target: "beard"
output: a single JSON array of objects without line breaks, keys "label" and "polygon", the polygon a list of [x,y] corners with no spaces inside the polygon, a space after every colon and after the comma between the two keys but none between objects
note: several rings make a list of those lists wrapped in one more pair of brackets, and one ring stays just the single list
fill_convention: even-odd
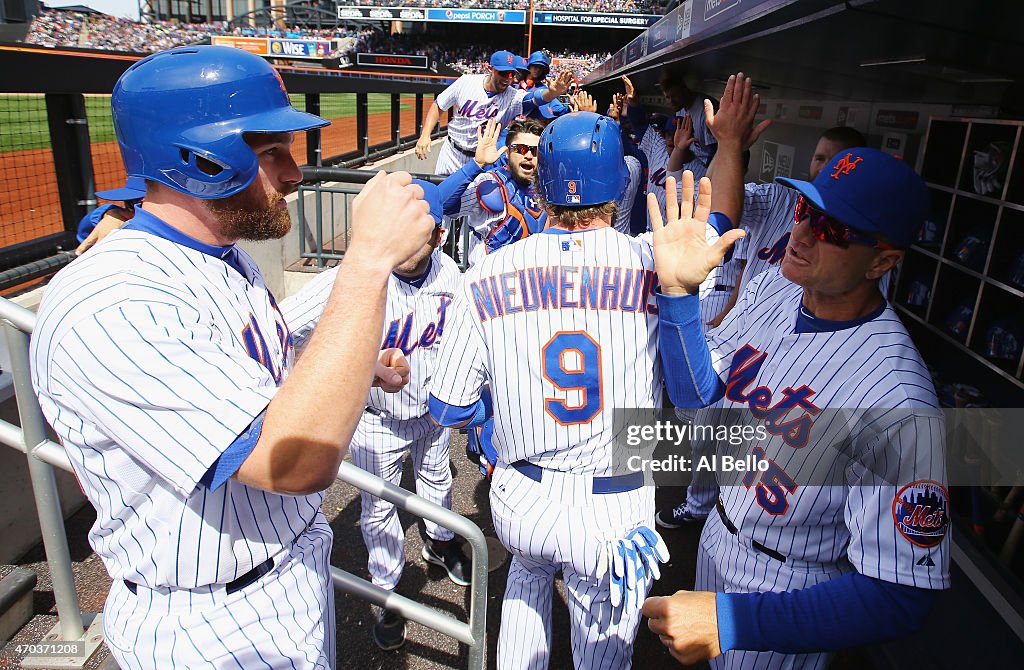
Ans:
[{"label": "beard", "polygon": [[218,218],[222,226],[222,234],[231,239],[254,241],[263,241],[283,238],[291,229],[291,222],[288,210],[277,206],[288,194],[274,190],[272,194],[268,194],[262,189],[256,190],[251,186],[240,192],[226,198],[207,201],[208,207]]}]

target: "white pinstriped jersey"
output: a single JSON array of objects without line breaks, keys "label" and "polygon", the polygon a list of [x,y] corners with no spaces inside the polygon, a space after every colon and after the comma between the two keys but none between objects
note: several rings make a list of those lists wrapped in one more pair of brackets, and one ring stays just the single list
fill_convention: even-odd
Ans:
[{"label": "white pinstriped jersey", "polygon": [[[668,175],[667,170],[670,156],[663,138],[656,128],[648,126],[639,142],[639,148],[646,156],[648,160],[648,193],[654,193],[658,201],[660,211],[665,212],[666,200],[665,186]],[[648,222],[648,230],[650,230],[650,222]]]},{"label": "white pinstriped jersey", "polygon": [[623,194],[616,202],[618,210],[613,227],[618,231],[626,235],[630,235],[630,222],[631,212],[638,194],[642,187],[643,169],[639,160],[633,156],[626,155],[624,158],[629,177]]},{"label": "white pinstriped jersey", "polygon": [[454,113],[448,125],[448,139],[463,148],[471,151],[475,150],[477,143],[477,128],[493,117],[506,129],[509,122],[522,113],[522,102],[528,92],[509,86],[503,93],[491,94],[483,86],[489,74],[467,74],[460,77],[436,97],[435,102],[442,111],[454,107]]},{"label": "white pinstriped jersey", "polygon": [[[436,249],[431,258],[431,265],[419,288],[393,275],[389,279],[381,349],[397,347],[402,349],[411,366],[410,382],[398,393],[386,393],[377,387],[370,390],[368,405],[380,410],[389,418],[403,420],[421,417],[427,413],[428,386],[439,349],[439,340],[447,327],[450,305],[462,277],[455,261]],[[314,328],[336,278],[337,267],[321,273],[298,292],[282,302],[282,312],[290,327],[295,345],[301,349]]]},{"label": "white pinstriped jersey", "polygon": [[[722,326],[707,333],[713,364],[726,383],[725,409],[743,408],[753,425],[765,425],[769,439],[755,441],[748,449],[759,459],[770,459],[771,468],[736,485],[723,486],[721,495],[728,516],[744,539],[756,541],[794,561],[835,564],[847,559],[859,573],[887,581],[929,588],[949,587],[948,493],[944,489],[945,473],[942,418],[928,370],[892,308],[886,304],[877,317],[851,328],[826,332],[794,333],[803,290],[778,273],[766,272],[751,280]],[[914,511],[915,502],[925,497],[930,500]],[[880,464],[881,473],[863,466]],[[824,482],[843,482],[847,485],[815,485]]]},{"label": "white pinstriped jersey", "polygon": [[545,469],[602,475],[611,471],[612,407],[652,408],[661,406],[663,383],[657,349],[657,315],[653,294],[657,281],[650,242],[605,228],[573,234],[542,233],[488,255],[467,272],[455,300],[431,393],[446,404],[466,407],[476,401],[484,384],[490,382],[494,398],[494,444],[500,460],[508,464],[525,458]]},{"label": "white pinstriped jersey", "polygon": [[244,251],[236,250],[245,278],[221,259],[142,231],[120,230],[57,274],[46,289],[32,343],[33,381],[44,413],[64,445],[85,493],[98,512],[89,540],[114,580],[125,579],[144,586],[189,588],[231,581],[286,548],[319,514],[322,495],[288,496],[261,491],[231,479],[212,492],[200,481],[221,454],[267,406],[291,366],[294,348],[285,323],[254,262]]},{"label": "white pinstriped jersey", "polygon": [[746,285],[750,280],[770,267],[778,268],[785,251],[794,222],[794,214],[799,194],[796,190],[777,183],[756,184],[747,182],[745,189],[743,212],[739,226],[747,231],[747,238],[743,240],[744,244],[738,248],[735,257],[746,261],[741,280],[741,287]]},{"label": "white pinstriped jersey", "polygon": [[680,108],[675,115],[677,119],[689,116],[693,118],[693,134],[695,141],[691,146],[690,150],[694,157],[683,166],[682,170],[689,170],[693,171],[695,182],[705,175],[717,144],[717,140],[707,125],[704,104],[704,96],[699,94],[689,108]]}]

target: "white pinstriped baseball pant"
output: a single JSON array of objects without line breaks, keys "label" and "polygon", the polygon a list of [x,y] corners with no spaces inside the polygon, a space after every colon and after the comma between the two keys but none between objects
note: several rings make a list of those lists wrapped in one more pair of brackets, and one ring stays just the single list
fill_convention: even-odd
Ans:
[{"label": "white pinstriped baseball pant", "polygon": [[653,582],[649,580],[634,592],[625,594],[633,606],[612,608],[608,576],[597,578],[600,545],[607,540],[623,538],[639,525],[654,526],[654,487],[646,487],[623,493],[593,494],[591,476],[545,471],[539,483],[506,464],[498,462],[493,475],[490,498],[496,534],[512,556],[504,598],[497,652],[498,670],[548,669],[551,638],[551,609],[554,575],[560,570],[563,574],[570,613],[573,660],[576,670],[631,668],[633,643],[641,617],[640,607]]},{"label": "white pinstriped baseball pant", "polygon": [[[436,425],[428,415],[416,419],[404,420],[389,419],[365,411],[353,437],[350,448],[353,464],[396,485],[400,485],[406,451],[412,456],[418,495],[446,508],[451,509],[452,476],[449,458],[451,431]],[[404,547],[405,535],[394,504],[361,491],[361,531],[369,554],[368,567],[373,584],[393,591],[400,579],[405,564]],[[426,534],[432,539],[442,541],[454,538],[453,532],[425,519]]]}]

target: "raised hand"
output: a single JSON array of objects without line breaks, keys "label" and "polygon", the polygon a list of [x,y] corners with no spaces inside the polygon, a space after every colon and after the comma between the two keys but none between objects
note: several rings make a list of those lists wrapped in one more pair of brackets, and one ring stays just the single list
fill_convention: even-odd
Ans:
[{"label": "raised hand", "polygon": [[673,141],[676,150],[687,150],[696,140],[693,128],[693,118],[688,113],[684,118],[676,117],[677,124]]},{"label": "raised hand", "polygon": [[612,102],[609,107],[607,115],[614,120],[618,121],[623,112],[622,110],[622,106],[624,102],[624,95],[620,93],[615,93],[613,96]]},{"label": "raised hand", "polygon": [[597,103],[590,94],[582,90],[578,90],[571,98],[575,106],[575,111],[597,112]]},{"label": "raised hand", "polygon": [[564,71],[559,74],[550,87],[552,91],[556,94],[556,97],[567,94],[575,76],[569,71]]},{"label": "raised hand", "polygon": [[741,151],[748,149],[771,124],[772,120],[764,120],[754,128],[753,122],[760,104],[759,95],[752,93],[752,79],[744,76],[742,72],[729,77],[720,102],[719,110],[715,112],[710,100],[705,100],[705,113],[707,126],[718,141],[720,146],[731,143],[740,145]]},{"label": "raised hand", "polygon": [[503,152],[501,149],[498,149],[497,144],[502,128],[496,119],[489,119],[485,124],[478,127],[477,132],[477,147],[474,158],[475,162],[482,168],[495,162],[499,159]]},{"label": "raised hand", "polygon": [[710,215],[712,189],[710,180],[705,177],[700,182],[696,206],[694,206],[694,184],[692,171],[686,170],[682,176],[682,199],[677,201],[677,189],[675,177],[669,177],[666,181],[666,212],[663,218],[654,193],[648,194],[648,208],[653,232],[652,236],[656,266],[661,286],[661,292],[666,295],[682,295],[695,294],[710,272],[719,265],[730,246],[746,234],[740,229],[732,229],[725,232],[712,244],[708,243],[706,233],[708,219]]},{"label": "raised hand", "polygon": [[624,86],[626,103],[632,106],[637,104],[635,97],[635,89],[630,79],[626,74],[621,76]]}]

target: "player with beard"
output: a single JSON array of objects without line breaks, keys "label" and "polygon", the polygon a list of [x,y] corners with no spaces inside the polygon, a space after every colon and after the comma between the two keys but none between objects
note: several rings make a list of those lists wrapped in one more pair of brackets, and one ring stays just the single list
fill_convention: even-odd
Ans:
[{"label": "player with beard", "polygon": [[[335,622],[329,558],[334,535],[321,510],[323,491],[334,482],[375,377],[396,392],[408,381],[409,363],[394,349],[380,352],[386,289],[392,270],[422,248],[435,230],[422,190],[407,173],[377,174],[352,202],[352,238],[328,296],[301,312],[274,300],[254,260],[236,242],[282,237],[291,227],[284,200],[303,179],[290,151],[294,133],[330,123],[292,107],[279,74],[260,57],[232,48],[199,45],[162,52],[136,62],[117,81],[111,99],[113,122],[128,175],[146,179],[146,199],[129,223],[58,273],[48,285],[31,342],[33,384],[43,410],[69,456],[79,482],[98,514],[89,539],[114,582],[104,608],[104,638],[119,668],[335,667]],[[294,348],[306,339],[305,354],[296,366]]]},{"label": "player with beard", "polygon": [[506,139],[506,164],[478,176],[469,186],[463,196],[460,214],[465,216],[471,231],[468,257],[471,264],[495,250],[543,230],[548,217],[536,200],[533,181],[536,172],[538,143],[544,126],[536,119],[519,119],[510,124]]}]

